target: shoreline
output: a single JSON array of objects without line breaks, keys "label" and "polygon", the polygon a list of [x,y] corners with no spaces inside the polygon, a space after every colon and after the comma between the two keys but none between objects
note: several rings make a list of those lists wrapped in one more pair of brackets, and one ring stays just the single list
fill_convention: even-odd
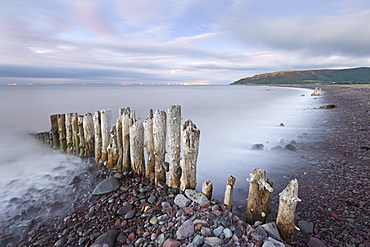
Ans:
[{"label": "shoreline", "polygon": [[[303,167],[297,176],[299,183],[299,196],[302,200],[297,206],[297,218],[313,223],[312,233],[295,232],[293,239],[308,243],[310,237],[314,237],[313,243],[318,239],[327,246],[370,246],[370,219],[369,215],[370,195],[369,177],[370,171],[370,85],[320,85],[325,94],[325,104],[335,104],[335,109],[321,109],[327,111],[327,115],[321,123],[317,133],[313,137],[311,142],[305,143],[303,147],[308,165]],[[306,246],[302,244],[297,246]]]},{"label": "shoreline", "polygon": [[[302,157],[306,164],[296,164],[301,166],[291,174],[286,173],[288,178],[298,178],[299,186],[299,196],[302,200],[297,206],[297,225],[299,221],[313,222],[313,233],[295,232],[293,236],[293,246],[305,246],[312,236],[328,246],[357,246],[361,244],[367,247],[369,242],[369,217],[365,216],[369,209],[369,184],[368,180],[369,166],[363,165],[370,162],[370,151],[363,147],[369,147],[369,111],[370,106],[367,101],[370,97],[370,86],[365,86],[352,88],[347,86],[332,85],[328,86],[322,86],[327,104],[335,104],[336,108],[321,110],[327,111],[328,115],[314,136],[309,136],[308,142],[299,143],[300,149],[303,150]],[[28,245],[43,240],[40,244],[44,246],[53,246],[58,236],[68,238],[71,230],[75,231],[75,243],[81,242],[80,247],[90,244],[98,237],[92,237],[92,232],[87,233],[81,229],[81,223],[77,228],[72,219],[79,219],[84,222],[89,222],[85,218],[91,209],[92,198],[82,193],[79,200],[75,201],[76,206],[69,212],[67,217],[57,217],[48,222],[49,226],[41,225],[38,232],[33,231],[22,235]],[[115,176],[115,172],[107,171],[96,174],[95,185],[97,185],[97,178],[101,179],[106,176]],[[130,230],[143,236],[144,232],[139,234],[130,226],[131,222],[127,219],[128,227],[121,231],[127,232],[126,239],[130,236]],[[171,200],[175,197],[174,193],[165,195],[163,191],[156,195],[157,199],[161,197]],[[102,196],[103,200],[99,205],[107,204],[112,197],[119,198],[114,193],[110,196]],[[223,213],[222,205],[214,200],[211,206]],[[152,186],[146,181],[136,181],[138,187],[143,189],[143,185]],[[114,222],[111,228],[122,229],[122,221],[120,226]],[[155,202],[158,212],[163,201]],[[268,222],[272,222],[277,212],[273,212]],[[9,236],[1,232],[0,241]],[[110,229],[106,222],[102,221],[105,230]],[[155,233],[158,237],[161,233],[156,230],[149,234]],[[131,236],[133,243],[140,238]],[[152,188],[150,193],[158,193]],[[359,108],[358,101],[363,103]],[[357,120],[354,125],[353,116]],[[248,234],[244,225],[244,233]],[[352,100],[355,94],[357,100]],[[232,223],[237,225],[237,220]],[[84,241],[79,239],[86,237]],[[122,244],[116,246],[127,246]],[[193,205],[195,209],[198,205]],[[162,216],[162,212],[157,216]]]}]

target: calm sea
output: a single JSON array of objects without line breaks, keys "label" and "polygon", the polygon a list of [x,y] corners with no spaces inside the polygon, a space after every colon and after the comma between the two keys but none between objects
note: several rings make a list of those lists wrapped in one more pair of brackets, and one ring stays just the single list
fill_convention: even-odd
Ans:
[{"label": "calm sea", "polygon": [[[236,199],[244,200],[247,196],[246,191],[248,184],[245,180],[255,167],[266,169],[268,177],[282,176],[297,155],[288,152],[276,153],[268,150],[278,144],[283,138],[286,144],[293,140],[300,141],[298,136],[308,132],[313,125],[317,113],[311,109],[319,102],[310,96],[311,90],[277,87],[253,86],[0,86],[0,212],[5,208],[9,199],[22,197],[26,192],[40,190],[66,187],[71,175],[83,169],[84,163],[76,157],[63,154],[43,146],[32,137],[31,133],[50,129],[49,114],[75,112],[82,114],[103,109],[111,109],[113,113],[113,122],[117,117],[119,108],[130,107],[135,110],[137,118],[145,119],[150,109],[158,109],[167,110],[170,105],[182,105],[182,120],[191,119],[201,131],[200,150],[198,162],[197,182],[200,187],[203,180],[211,180],[214,184],[214,195],[222,200],[227,178],[231,175],[236,176]],[[261,152],[251,151],[251,146],[256,143],[264,143],[266,150]],[[282,122],[286,127],[279,127]]]}]

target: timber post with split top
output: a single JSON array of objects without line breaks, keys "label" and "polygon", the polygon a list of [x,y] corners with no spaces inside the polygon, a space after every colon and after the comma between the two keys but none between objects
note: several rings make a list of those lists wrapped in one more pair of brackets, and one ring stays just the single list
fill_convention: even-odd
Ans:
[{"label": "timber post with split top", "polygon": [[228,210],[231,211],[232,211],[232,203],[234,187],[236,179],[235,177],[231,176],[229,176],[228,180],[227,180],[225,192],[224,199],[224,204],[228,206]]},{"label": "timber post with split top", "polygon": [[183,192],[187,189],[196,189],[196,174],[197,162],[199,147],[200,135],[200,131],[194,123],[190,120],[186,120],[182,127],[182,172],[180,180],[180,188]]},{"label": "timber post with split top", "polygon": [[273,191],[273,182],[266,178],[266,174],[265,170],[259,169],[254,169],[254,171],[250,174],[250,178],[246,180],[251,183],[250,184],[247,202],[246,220],[249,224],[253,225],[257,221],[266,222],[267,215],[271,213],[272,211],[270,203],[270,198]]},{"label": "timber post with split top", "polygon": [[294,221],[294,217],[297,203],[301,201],[298,197],[298,183],[296,179],[295,179],[290,182],[287,186],[279,195],[279,204],[277,217],[276,221],[276,225],[279,231],[281,238],[289,244],[291,243],[291,238],[295,228],[296,228]]}]

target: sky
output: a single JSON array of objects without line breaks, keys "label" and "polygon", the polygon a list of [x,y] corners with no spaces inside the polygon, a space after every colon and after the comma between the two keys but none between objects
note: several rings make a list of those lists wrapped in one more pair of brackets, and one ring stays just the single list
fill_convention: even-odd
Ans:
[{"label": "sky", "polygon": [[198,84],[203,85],[214,84],[227,85],[239,79],[257,74],[285,70],[334,69],[370,66],[370,1],[364,0],[185,0],[0,0],[0,84],[15,83],[83,83],[160,84]]}]

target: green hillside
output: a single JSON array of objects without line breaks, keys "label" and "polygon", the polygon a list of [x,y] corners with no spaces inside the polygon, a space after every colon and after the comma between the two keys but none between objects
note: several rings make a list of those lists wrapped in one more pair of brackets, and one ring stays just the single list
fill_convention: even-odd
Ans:
[{"label": "green hillside", "polygon": [[331,69],[317,70],[295,71],[282,71],[270,73],[256,75],[252,77],[248,77],[240,79],[230,84],[232,85],[247,84],[251,85],[260,84],[311,84],[315,83],[326,84],[330,84],[334,83],[339,84],[361,84],[370,83],[370,67],[359,67],[361,68],[343,69]]}]

